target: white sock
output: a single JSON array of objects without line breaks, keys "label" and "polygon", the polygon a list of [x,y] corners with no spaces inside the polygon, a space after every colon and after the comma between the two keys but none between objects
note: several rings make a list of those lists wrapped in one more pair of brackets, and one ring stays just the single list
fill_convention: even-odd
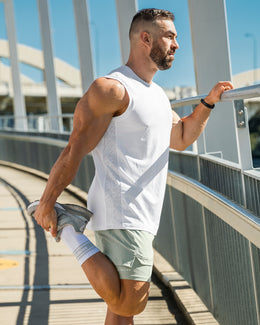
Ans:
[{"label": "white sock", "polygon": [[80,265],[82,265],[85,261],[98,252],[99,252],[99,249],[83,234],[75,232],[73,226],[65,226],[62,230],[61,234],[61,238],[66,244],[77,259]]}]

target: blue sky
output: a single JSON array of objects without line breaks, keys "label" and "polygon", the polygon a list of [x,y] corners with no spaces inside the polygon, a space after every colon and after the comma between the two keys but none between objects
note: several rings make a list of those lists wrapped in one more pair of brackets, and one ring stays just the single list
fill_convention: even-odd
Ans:
[{"label": "blue sky", "polygon": [[[260,22],[259,18],[260,0],[226,0],[232,72],[236,74],[251,69],[253,65],[253,43],[252,38],[245,38],[246,33],[254,34],[257,41],[258,59],[258,67],[260,67]],[[138,0],[138,9],[149,7],[158,7],[173,11],[176,17],[175,22],[180,48],[176,54],[174,64],[170,70],[157,73],[155,80],[162,86],[168,88],[179,86],[194,86],[195,82],[192,51],[187,0]],[[120,57],[115,0],[88,0],[90,11],[91,30],[94,48],[95,68],[97,77],[105,74],[121,64]],[[77,49],[72,0],[49,0],[53,42],[54,55],[76,67],[79,67]],[[37,8],[37,0],[14,0],[17,36],[18,42],[37,48],[41,48],[41,44]],[[7,38],[4,22],[3,5],[0,1],[0,38]],[[41,79],[41,73],[22,65],[21,70],[26,73],[36,80]]]}]

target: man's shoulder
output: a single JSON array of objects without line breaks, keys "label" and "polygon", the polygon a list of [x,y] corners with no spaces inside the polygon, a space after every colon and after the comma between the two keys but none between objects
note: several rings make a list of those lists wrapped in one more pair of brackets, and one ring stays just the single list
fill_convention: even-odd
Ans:
[{"label": "man's shoulder", "polygon": [[103,77],[99,77],[92,83],[88,90],[84,95],[79,102],[77,106],[82,108],[84,111],[87,107],[94,115],[110,114],[114,115],[123,110],[128,106],[129,100],[128,95],[124,87],[120,82],[116,80]]},{"label": "man's shoulder", "polygon": [[105,100],[105,101],[109,99],[112,100],[122,100],[123,97],[124,99],[125,93],[125,89],[121,82],[115,79],[109,78],[105,76],[104,77],[100,77],[95,80],[92,84],[89,90],[89,93],[94,95],[101,100]]}]

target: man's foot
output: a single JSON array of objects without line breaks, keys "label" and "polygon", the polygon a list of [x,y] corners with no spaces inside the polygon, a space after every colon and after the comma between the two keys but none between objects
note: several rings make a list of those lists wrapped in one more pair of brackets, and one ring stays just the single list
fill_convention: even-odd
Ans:
[{"label": "man's foot", "polygon": [[[72,225],[75,231],[79,233],[83,233],[89,220],[92,215],[92,212],[85,208],[77,205],[71,204],[61,204],[56,201],[54,208],[57,214],[57,235],[55,238],[56,242],[60,242],[60,235],[63,228],[68,225]],[[34,201],[27,207],[27,211],[30,216],[34,217],[34,213],[40,201]]]}]

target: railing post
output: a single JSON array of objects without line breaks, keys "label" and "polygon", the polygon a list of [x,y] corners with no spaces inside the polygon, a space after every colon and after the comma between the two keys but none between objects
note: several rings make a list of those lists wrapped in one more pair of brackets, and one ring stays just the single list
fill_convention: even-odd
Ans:
[{"label": "railing post", "polygon": [[238,147],[239,163],[241,167],[242,171],[245,170],[249,170],[253,168],[252,155],[249,131],[247,114],[247,110],[245,106],[244,108],[244,101],[242,100],[235,100],[234,103],[236,114],[237,138],[238,136]]},{"label": "railing post", "polygon": [[169,196],[171,211],[172,216],[173,228],[172,230],[174,235],[174,242],[175,248],[174,246],[176,258],[176,264],[178,268],[179,271],[180,267],[179,256],[179,251],[177,238],[176,223],[174,209],[173,199],[172,188],[173,187],[169,186]]},{"label": "railing post", "polygon": [[253,246],[251,242],[249,240],[249,248],[250,260],[251,264],[252,276],[254,291],[255,304],[256,310],[256,315],[258,323],[259,325],[260,323],[260,316],[259,299],[257,291],[257,284],[255,270],[255,263],[253,257],[253,250],[252,246]]},{"label": "railing post", "polygon": [[212,285],[212,273],[211,269],[209,252],[208,237],[206,224],[205,209],[202,205],[201,209],[202,209],[203,228],[205,245],[206,258],[208,275],[209,283],[209,289],[211,309],[211,310],[214,315],[214,303]]}]

